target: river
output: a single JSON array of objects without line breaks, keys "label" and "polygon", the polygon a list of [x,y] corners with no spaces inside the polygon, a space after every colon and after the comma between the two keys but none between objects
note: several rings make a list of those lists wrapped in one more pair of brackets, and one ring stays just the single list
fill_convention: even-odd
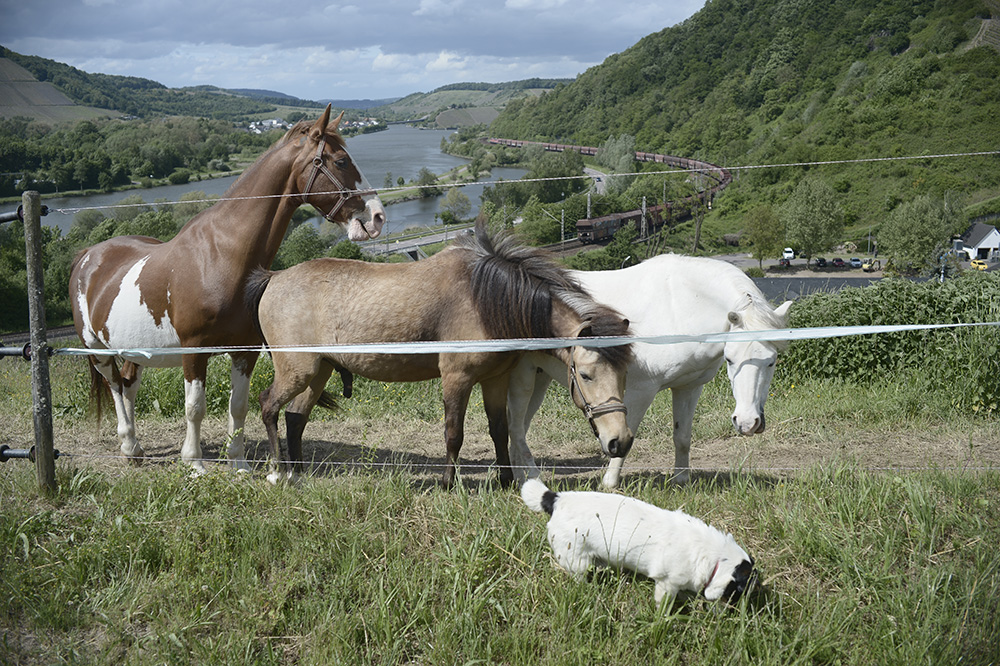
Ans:
[{"label": "river", "polygon": [[[372,186],[378,188],[384,185],[387,172],[391,173],[393,183],[401,176],[408,181],[414,179],[423,167],[438,175],[468,162],[440,151],[441,140],[451,134],[452,130],[423,130],[404,125],[391,125],[388,130],[347,138],[347,145],[352,157],[368,178]],[[194,191],[202,191],[209,195],[221,196],[236,180],[235,176],[193,182],[183,185],[170,185],[105,194],[70,197],[46,197],[41,202],[51,210],[42,220],[43,225],[57,227],[66,235],[78,210],[71,209],[103,207],[114,205],[126,197],[140,195],[147,204],[158,201],[177,201],[183,194]],[[384,233],[395,233],[411,227],[426,227],[435,225],[434,215],[440,212],[439,196],[398,203],[387,207],[388,219]],[[524,169],[498,168],[493,170],[490,180],[498,179],[513,180],[524,176]],[[463,186],[463,191],[473,204],[473,213],[478,207],[484,184]],[[0,204],[0,213],[16,210],[18,203]]]}]

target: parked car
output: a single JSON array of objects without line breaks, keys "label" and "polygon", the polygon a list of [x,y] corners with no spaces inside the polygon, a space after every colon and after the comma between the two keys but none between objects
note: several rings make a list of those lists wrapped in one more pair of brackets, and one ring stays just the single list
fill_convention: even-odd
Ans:
[{"label": "parked car", "polygon": [[849,261],[851,267],[854,268],[862,268],[862,261],[860,258],[854,257],[856,258],[851,258]]},{"label": "parked car", "polygon": [[971,261],[970,267],[975,270],[983,271],[987,270],[987,264],[985,260],[980,259],[976,259]]},{"label": "parked car", "polygon": [[815,266],[818,268],[824,268],[828,266],[827,260],[823,257],[817,257],[815,261]]},{"label": "parked car", "polygon": [[846,265],[843,259],[838,257],[831,260],[831,266],[835,268],[842,268],[846,266]]},{"label": "parked car", "polygon": [[778,266],[784,268],[790,268],[791,264],[790,259],[786,258],[782,257],[784,258],[779,259]]},{"label": "parked car", "polygon": [[783,251],[782,258],[791,260],[795,258],[795,254],[793,249],[789,247],[785,247]]}]

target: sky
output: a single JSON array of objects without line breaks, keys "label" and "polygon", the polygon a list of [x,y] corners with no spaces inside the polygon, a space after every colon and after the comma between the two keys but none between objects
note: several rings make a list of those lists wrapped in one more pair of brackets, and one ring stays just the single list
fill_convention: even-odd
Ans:
[{"label": "sky", "polygon": [[703,7],[706,0],[362,0],[357,3],[295,0],[0,0],[0,44],[17,53],[46,57],[89,72],[149,78],[171,87],[202,85],[273,90],[305,99],[387,99],[461,82],[503,82],[534,78],[571,78],[604,61],[611,54],[625,50],[645,36],[681,22]]}]

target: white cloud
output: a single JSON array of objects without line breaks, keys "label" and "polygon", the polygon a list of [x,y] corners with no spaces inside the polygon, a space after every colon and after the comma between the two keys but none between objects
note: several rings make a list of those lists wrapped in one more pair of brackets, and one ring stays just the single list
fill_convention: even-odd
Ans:
[{"label": "white cloud", "polygon": [[451,16],[457,13],[461,8],[463,4],[463,0],[421,0],[419,8],[412,14],[416,16]]},{"label": "white cloud", "polygon": [[21,0],[0,0],[0,44],[20,53],[54,59],[87,71],[149,78],[173,87],[208,84],[231,88],[265,88],[314,99],[336,86],[340,97],[391,97],[462,81],[507,81],[530,77],[572,77],[636,43],[640,38],[686,19],[706,0],[621,0],[616,3],[593,0],[377,0],[324,0],[317,4],[310,0],[214,0],[201,8],[178,0],[32,0],[29,7]]},{"label": "white cloud", "polygon": [[[520,10],[526,10],[545,11],[562,7],[568,3],[568,0],[506,0],[505,7],[509,9]],[[611,9],[611,4],[605,4],[605,7]]]}]

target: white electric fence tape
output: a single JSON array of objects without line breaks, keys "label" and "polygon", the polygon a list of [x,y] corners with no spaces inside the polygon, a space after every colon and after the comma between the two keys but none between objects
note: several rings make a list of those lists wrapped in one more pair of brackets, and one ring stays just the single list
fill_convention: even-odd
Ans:
[{"label": "white electric fence tape", "polygon": [[989,326],[1000,326],[1000,322],[982,322],[978,323],[890,325],[870,325],[720,332],[708,334],[618,337],[552,338],[530,338],[458,341],[431,341],[326,345],[306,345],[287,347],[196,347],[117,349],[89,349],[76,347],[55,349],[54,354],[77,356],[113,356],[136,362],[164,356],[175,356],[183,354],[215,354],[266,350],[271,351],[328,354],[413,354],[498,352],[554,349],[575,346],[598,348],[615,346],[630,343],[665,344],[699,343],[722,344],[729,342],[770,342],[803,340],[901,332]]}]

